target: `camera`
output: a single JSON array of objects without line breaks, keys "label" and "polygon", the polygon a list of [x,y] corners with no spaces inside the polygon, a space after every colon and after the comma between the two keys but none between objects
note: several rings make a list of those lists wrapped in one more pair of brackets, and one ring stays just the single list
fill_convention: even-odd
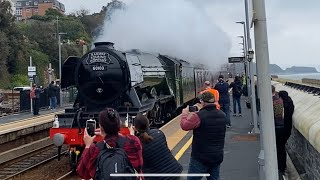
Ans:
[{"label": "camera", "polygon": [[248,58],[250,62],[254,57],[254,53],[253,49],[250,48],[248,51]]},{"label": "camera", "polygon": [[90,119],[86,121],[86,128],[88,133],[92,138],[95,134],[96,124],[96,121],[91,119]]},{"label": "camera", "polygon": [[198,107],[196,106],[189,106],[189,112],[194,112],[198,111]]}]

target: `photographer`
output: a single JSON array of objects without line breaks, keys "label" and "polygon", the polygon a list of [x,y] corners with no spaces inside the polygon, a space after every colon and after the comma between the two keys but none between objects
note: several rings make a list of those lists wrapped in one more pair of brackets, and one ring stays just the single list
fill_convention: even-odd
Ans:
[{"label": "photographer", "polygon": [[[183,168],[175,158],[170,151],[169,147],[168,147],[165,135],[160,129],[150,129],[149,120],[147,117],[139,113],[135,118],[134,123],[134,128],[135,132],[134,133],[140,140],[142,144],[143,160],[143,164],[142,171],[145,173],[174,173],[174,174],[182,172]],[[169,177],[157,177],[158,180],[177,180],[181,177],[173,177],[167,176]],[[145,180],[152,179],[156,179],[152,177],[147,178],[146,176]]]},{"label": "photographer", "polygon": [[[223,152],[225,140],[226,126],[227,122],[225,113],[220,110],[216,108],[214,96],[209,92],[205,92],[199,96],[202,108],[197,112],[189,112],[189,107],[183,109],[182,114],[180,125],[182,129],[186,131],[193,130],[193,134],[192,149],[188,173],[210,173],[210,177],[207,178],[217,180],[219,179],[220,164],[222,163],[223,159],[224,152]],[[203,177],[188,177],[188,180],[200,179]]]}]

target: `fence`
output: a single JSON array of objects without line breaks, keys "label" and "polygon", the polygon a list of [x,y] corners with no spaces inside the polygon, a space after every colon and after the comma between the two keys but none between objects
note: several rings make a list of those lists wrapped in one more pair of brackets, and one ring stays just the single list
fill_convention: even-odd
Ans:
[{"label": "fence", "polygon": [[320,86],[320,80],[318,79],[313,79],[303,78],[302,81],[302,83],[306,84],[310,84],[318,87]]},{"label": "fence", "polygon": [[[21,113],[26,112],[30,112],[30,90],[25,90],[17,91],[11,90],[11,92],[7,91],[7,92],[0,93],[0,116],[4,116],[4,115]],[[76,88],[71,88],[66,90],[62,91],[62,95],[63,101],[62,105],[63,107],[72,105],[76,97],[77,93],[77,92]],[[41,110],[50,108],[49,107],[49,103],[48,90],[46,87],[45,89],[41,89],[40,96],[40,102],[39,106]],[[61,107],[60,104],[60,94],[58,91],[57,98],[57,105]]]}]

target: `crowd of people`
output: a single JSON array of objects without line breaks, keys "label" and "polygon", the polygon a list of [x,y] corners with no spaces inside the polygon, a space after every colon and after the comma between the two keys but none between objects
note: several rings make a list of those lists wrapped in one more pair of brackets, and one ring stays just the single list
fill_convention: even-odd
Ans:
[{"label": "crowd of people", "polygon": [[[99,128],[96,129],[94,136],[90,136],[85,129],[84,138],[85,148],[83,152],[79,163],[77,169],[79,176],[84,179],[110,179],[110,174],[120,172],[137,174],[137,176],[128,179],[155,179],[142,176],[146,173],[159,173],[180,174],[183,170],[182,166],[174,157],[168,147],[165,135],[160,129],[150,129],[149,120],[144,114],[138,114],[130,127],[130,135],[124,135],[120,133],[121,120],[117,111],[111,108],[108,108],[99,113]],[[237,114],[236,107],[238,107],[238,113],[241,117],[241,110],[240,99],[243,92],[241,79],[237,75],[230,85],[221,74],[217,83],[212,87],[209,81],[205,81],[206,89],[199,93],[200,110],[191,113],[188,106],[182,110],[180,123],[181,129],[187,131],[193,131],[192,150],[189,165],[188,173],[207,173],[211,175],[206,179],[218,180],[220,176],[220,166],[224,158],[224,149],[226,129],[231,127],[230,116],[230,96],[229,92],[232,88],[233,108],[234,117]],[[272,86],[274,114],[276,133],[278,161],[279,172],[284,173],[286,166],[286,159],[285,144],[290,135],[292,123],[292,115],[294,110],[294,106],[290,97],[286,91],[276,92],[274,86]],[[105,139],[100,142],[93,142],[97,135],[101,136]],[[180,179],[180,177],[157,177],[157,179]],[[187,178],[190,180],[200,179],[203,177],[196,177],[192,176]]]},{"label": "crowd of people", "polygon": [[[43,87],[39,87],[35,84],[34,83],[30,91],[30,99],[32,99],[32,103],[33,115],[37,116],[38,114],[39,116],[40,101],[41,95],[44,91]],[[53,83],[55,82],[53,81],[52,80],[47,89],[48,95],[49,105],[49,109],[52,110],[56,109],[57,105],[57,96],[59,92],[59,87]]]}]

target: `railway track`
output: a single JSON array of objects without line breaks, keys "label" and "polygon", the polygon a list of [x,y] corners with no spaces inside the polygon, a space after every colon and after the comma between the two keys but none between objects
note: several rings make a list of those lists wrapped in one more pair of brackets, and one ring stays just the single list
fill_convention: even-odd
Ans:
[{"label": "railway track", "polygon": [[[36,150],[31,152],[24,156],[24,158],[19,158],[11,161],[7,163],[0,169],[0,179],[3,180],[11,179],[25,172],[54,159],[57,158],[57,150],[55,146],[51,145],[50,145],[38,150]],[[63,154],[67,152],[67,148],[66,147],[62,147],[62,154]]]},{"label": "railway track", "polygon": [[63,180],[70,176],[74,174],[74,171],[70,170],[72,171],[70,171],[62,176],[56,179],[57,180]]}]

